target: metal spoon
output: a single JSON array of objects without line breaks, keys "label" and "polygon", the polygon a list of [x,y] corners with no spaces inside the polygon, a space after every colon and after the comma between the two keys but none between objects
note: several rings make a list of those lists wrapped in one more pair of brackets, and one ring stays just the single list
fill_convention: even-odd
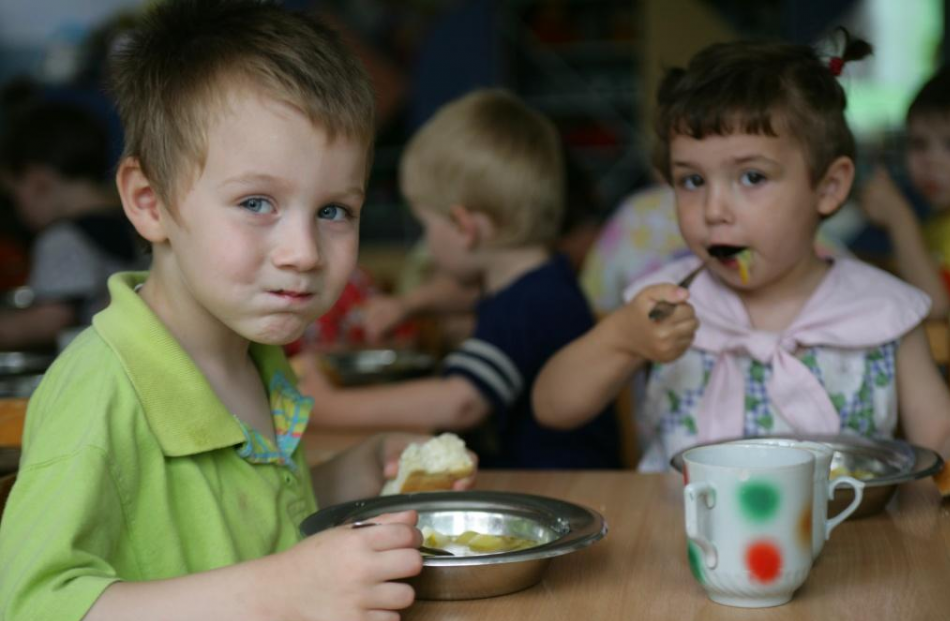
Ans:
[{"label": "metal spoon", "polygon": [[[667,318],[674,312],[676,305],[665,301],[660,301],[649,311],[648,315],[649,319],[655,322],[661,321]],[[681,287],[687,288],[699,273],[705,268],[705,264],[702,263],[692,271],[677,284]]]}]

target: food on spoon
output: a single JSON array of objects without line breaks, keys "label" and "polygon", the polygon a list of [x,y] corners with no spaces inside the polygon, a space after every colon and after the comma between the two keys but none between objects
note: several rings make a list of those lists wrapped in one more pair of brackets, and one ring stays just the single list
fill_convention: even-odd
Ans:
[{"label": "food on spoon", "polygon": [[737,262],[740,279],[743,284],[747,284],[750,279],[750,273],[752,262],[752,251],[746,248],[736,254],[735,258]]},{"label": "food on spoon", "polygon": [[474,470],[474,463],[466,450],[464,441],[453,433],[444,433],[422,444],[412,443],[400,455],[397,477],[385,483],[381,495],[426,491],[451,490],[455,481],[470,476]]}]

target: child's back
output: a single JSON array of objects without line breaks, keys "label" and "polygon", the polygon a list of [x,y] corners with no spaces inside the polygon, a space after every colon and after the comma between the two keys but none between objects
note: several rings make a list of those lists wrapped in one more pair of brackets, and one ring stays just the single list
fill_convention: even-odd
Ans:
[{"label": "child's back", "polygon": [[619,466],[616,424],[611,407],[601,408],[590,424],[579,430],[557,431],[541,428],[534,416],[529,393],[540,368],[558,349],[593,326],[593,318],[568,263],[549,250],[557,238],[564,209],[564,165],[559,137],[552,123],[507,92],[482,89],[446,105],[410,140],[400,166],[400,183],[414,214],[425,229],[425,242],[438,269],[460,282],[481,284],[484,299],[478,304],[475,334],[445,359],[442,377],[364,390],[335,390],[315,377],[302,388],[322,405],[317,416],[324,423],[344,425],[416,425],[463,431],[479,455],[482,466],[522,468],[598,468]]}]

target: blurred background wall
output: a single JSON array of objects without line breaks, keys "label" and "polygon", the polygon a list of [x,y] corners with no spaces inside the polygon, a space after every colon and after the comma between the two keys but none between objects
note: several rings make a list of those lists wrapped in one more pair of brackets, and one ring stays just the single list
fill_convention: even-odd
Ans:
[{"label": "blurred background wall", "polygon": [[[589,216],[601,221],[624,196],[649,183],[650,117],[655,86],[664,69],[685,62],[694,52],[712,42],[748,35],[819,44],[840,24],[875,44],[875,57],[849,68],[842,80],[851,95],[850,118],[865,150],[879,154],[891,148],[902,122],[909,96],[945,57],[946,0],[286,0],[287,8],[316,10],[328,16],[352,41],[376,78],[381,110],[376,161],[362,230],[364,255],[405,252],[419,234],[396,188],[396,165],[407,136],[441,104],[478,86],[507,86],[554,119],[575,159],[589,175],[595,189]],[[122,139],[102,83],[103,65],[109,50],[135,21],[146,0],[3,0],[0,4],[0,85],[6,98],[14,98],[26,88],[39,88],[47,96],[82,100],[110,121],[118,154]]]}]

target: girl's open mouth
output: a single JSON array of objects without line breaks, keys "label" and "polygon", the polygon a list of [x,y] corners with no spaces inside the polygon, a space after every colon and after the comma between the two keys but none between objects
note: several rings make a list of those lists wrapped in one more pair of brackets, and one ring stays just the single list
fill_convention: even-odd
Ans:
[{"label": "girl's open mouth", "polygon": [[752,264],[752,252],[748,247],[718,244],[709,246],[707,250],[712,257],[716,259],[728,268],[738,270],[740,278],[743,284],[747,284],[750,279],[750,275]]}]

